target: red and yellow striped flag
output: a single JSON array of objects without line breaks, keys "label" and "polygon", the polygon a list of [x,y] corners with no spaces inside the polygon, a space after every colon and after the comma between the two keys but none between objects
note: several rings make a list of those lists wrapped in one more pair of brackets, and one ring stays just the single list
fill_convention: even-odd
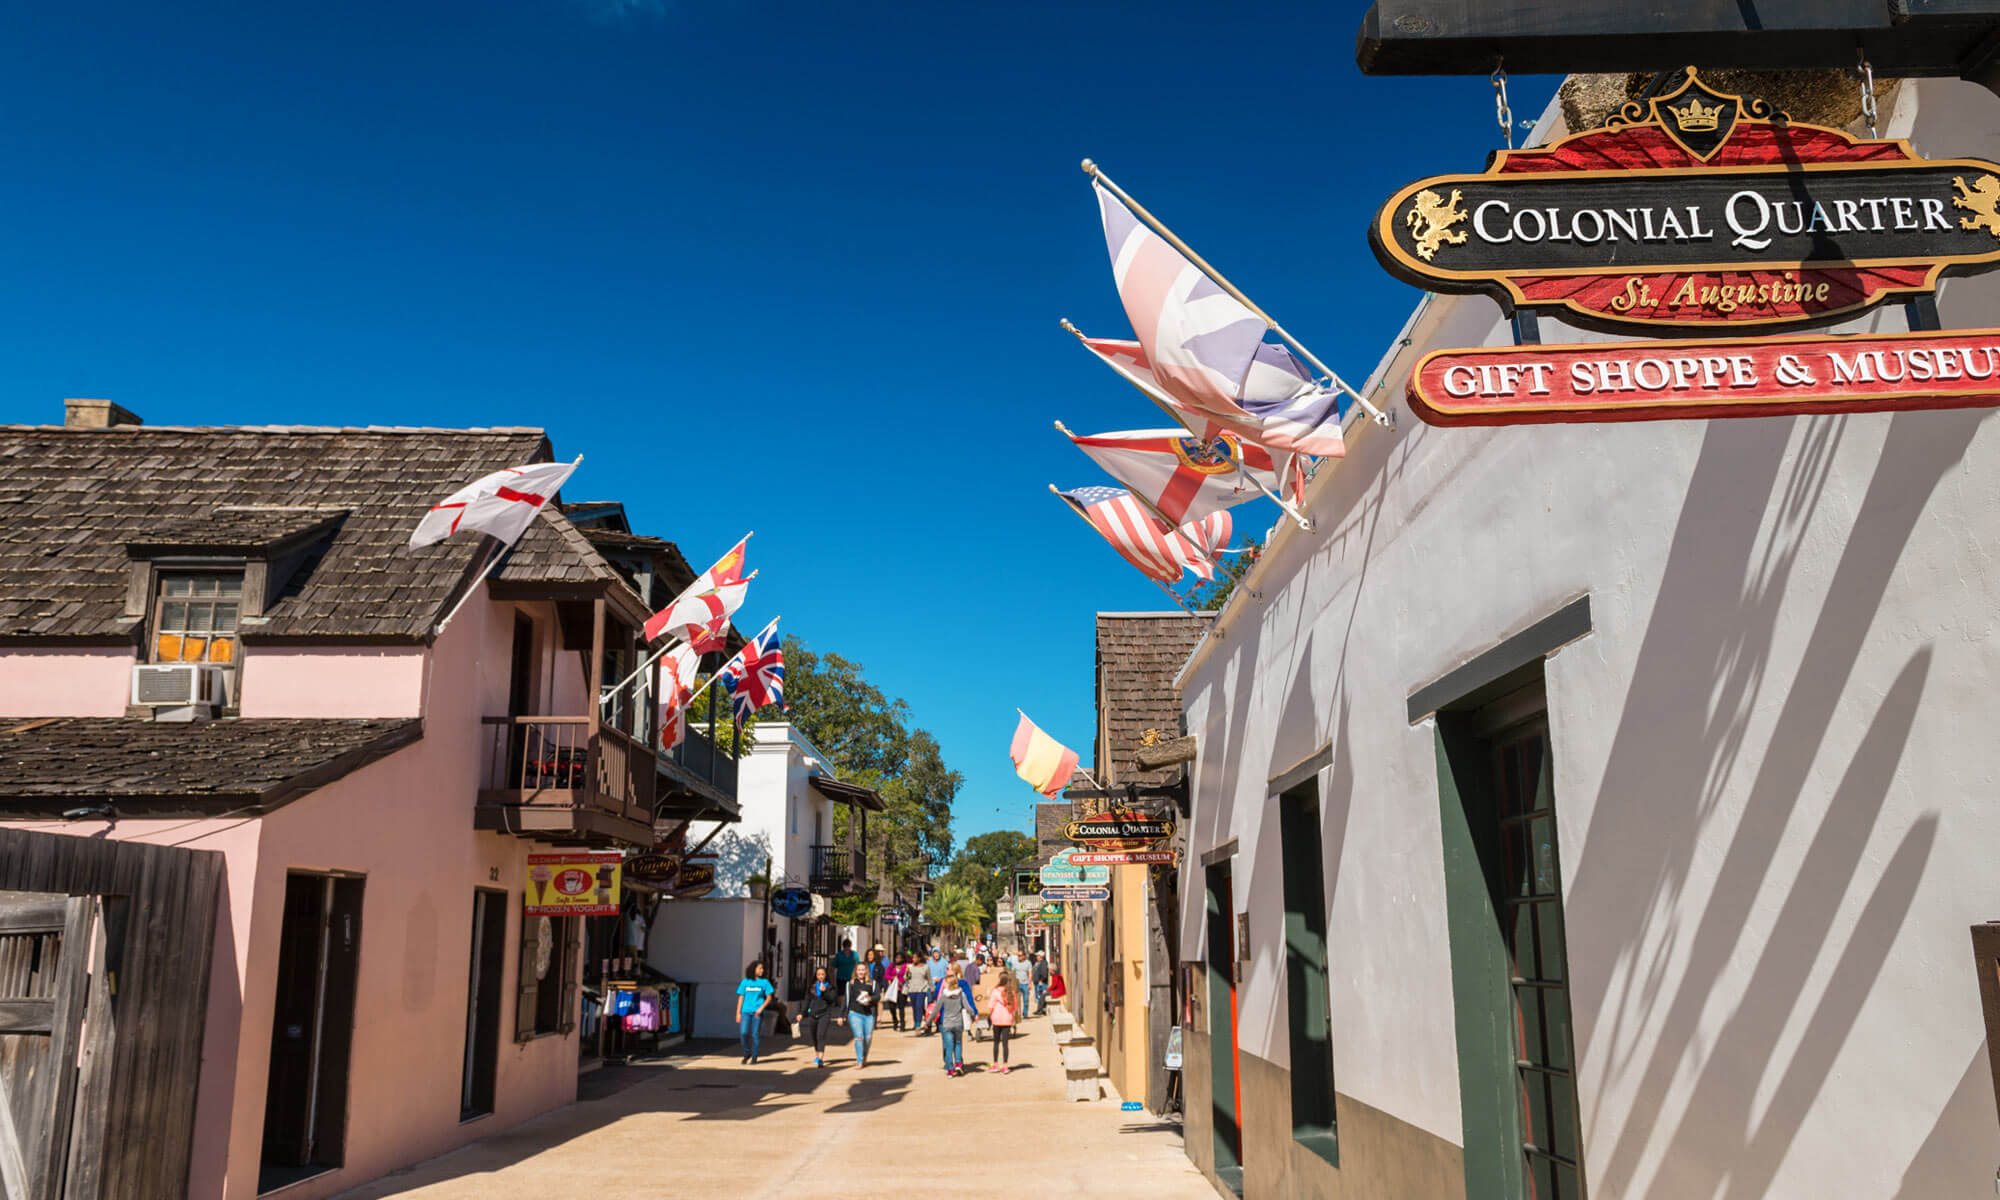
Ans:
[{"label": "red and yellow striped flag", "polygon": [[1060,793],[1077,769],[1079,759],[1076,752],[1064,746],[1041,730],[1023,713],[1013,738],[1010,755],[1019,776],[1041,794],[1052,799]]}]

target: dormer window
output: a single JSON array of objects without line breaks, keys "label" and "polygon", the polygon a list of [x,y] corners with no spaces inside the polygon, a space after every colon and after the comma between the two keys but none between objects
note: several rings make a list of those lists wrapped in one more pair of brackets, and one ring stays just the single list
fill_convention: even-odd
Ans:
[{"label": "dormer window", "polygon": [[238,627],[242,604],[243,571],[176,572],[162,571],[157,575],[158,585],[150,636],[152,663],[205,663],[233,666],[238,657]]}]

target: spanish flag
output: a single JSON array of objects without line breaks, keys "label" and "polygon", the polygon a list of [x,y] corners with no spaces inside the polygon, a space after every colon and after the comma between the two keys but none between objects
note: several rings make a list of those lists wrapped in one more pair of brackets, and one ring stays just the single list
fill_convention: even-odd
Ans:
[{"label": "spanish flag", "polygon": [[1058,742],[1041,730],[1023,713],[1013,738],[1010,755],[1019,776],[1041,794],[1052,799],[1064,788],[1077,768],[1079,760],[1077,753]]}]

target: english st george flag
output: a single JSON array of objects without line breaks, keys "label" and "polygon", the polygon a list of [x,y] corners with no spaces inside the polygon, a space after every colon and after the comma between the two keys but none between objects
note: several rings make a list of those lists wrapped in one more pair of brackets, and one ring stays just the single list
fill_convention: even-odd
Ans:
[{"label": "english st george flag", "polygon": [[676,748],[684,738],[686,727],[686,710],[694,688],[701,655],[691,646],[683,643],[661,657],[660,725],[662,749],[670,751]]},{"label": "english st george flag", "polygon": [[1322,388],[1286,347],[1263,341],[1268,326],[1132,213],[1100,183],[1094,184],[1117,288],[1137,338],[1139,355],[1114,359],[1102,345],[1085,344],[1132,382],[1156,391],[1178,409],[1207,418],[1269,448],[1330,456],[1344,454],[1338,391]]},{"label": "english st george flag", "polygon": [[409,536],[408,545],[414,548],[440,543],[463,529],[488,534],[509,547],[516,542],[539,511],[549,502],[581,462],[581,455],[574,462],[534,464],[504,468],[484,476],[433,505]]},{"label": "english st george flag", "polygon": [[1063,500],[1084,516],[1115,550],[1142,573],[1168,585],[1179,580],[1184,571],[1192,571],[1201,581],[1214,578],[1213,554],[1228,544],[1233,529],[1230,516],[1226,509],[1172,531],[1122,488],[1086,487],[1057,493]]}]

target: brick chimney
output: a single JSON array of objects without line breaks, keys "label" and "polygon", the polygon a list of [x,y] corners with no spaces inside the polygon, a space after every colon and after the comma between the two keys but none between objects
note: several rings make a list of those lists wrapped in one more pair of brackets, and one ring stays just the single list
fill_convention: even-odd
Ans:
[{"label": "brick chimney", "polygon": [[138,415],[109,400],[65,398],[65,426],[77,428],[105,428],[121,425],[142,425],[143,421]]}]

